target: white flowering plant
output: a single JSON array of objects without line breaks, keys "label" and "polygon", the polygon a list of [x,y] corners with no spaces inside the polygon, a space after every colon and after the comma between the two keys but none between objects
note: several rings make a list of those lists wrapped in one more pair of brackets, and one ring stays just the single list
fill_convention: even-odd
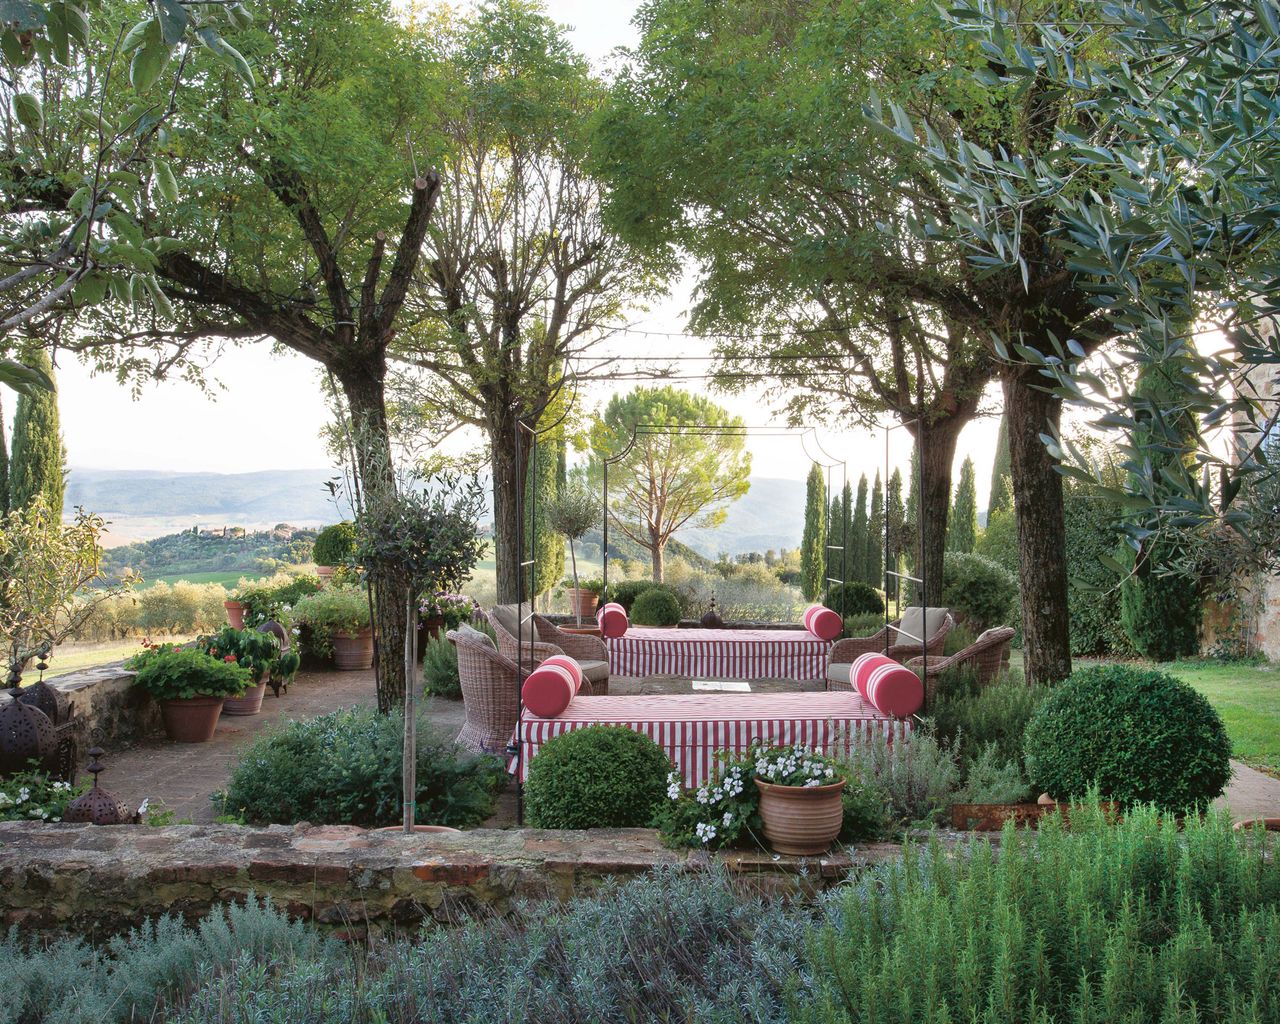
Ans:
[{"label": "white flowering plant", "polygon": [[677,771],[668,776],[668,800],[658,814],[658,827],[665,842],[671,846],[717,848],[750,842],[764,846],[760,838],[759,793],[755,779],[777,784],[809,787],[842,781],[845,777],[837,762],[825,756],[822,750],[803,746],[770,746],[755,743],[740,755],[719,751],[710,779],[694,788],[684,786]]},{"label": "white flowering plant", "polygon": [[87,788],[85,784],[75,787],[64,781],[52,778],[40,771],[29,771],[0,779],[0,821],[31,820],[56,822],[61,821],[67,805]]}]

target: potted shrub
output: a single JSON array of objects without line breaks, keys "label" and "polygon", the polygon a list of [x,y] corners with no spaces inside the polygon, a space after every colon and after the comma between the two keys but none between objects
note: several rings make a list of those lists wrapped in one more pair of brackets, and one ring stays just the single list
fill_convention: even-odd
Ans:
[{"label": "potted shrub", "polygon": [[[572,630],[587,632],[598,632],[598,627],[594,623],[594,617],[603,588],[603,580],[596,578],[579,581],[575,578],[564,580],[564,586],[576,623],[576,627],[565,627]],[[591,625],[582,625],[585,618]]]},{"label": "potted shrub", "polygon": [[317,567],[317,575],[323,580],[327,580],[333,576],[336,568],[351,565],[356,543],[356,528],[354,523],[345,521],[325,527],[319,532],[313,545],[313,557]]},{"label": "potted shrub", "polygon": [[755,783],[760,793],[759,811],[765,837],[775,852],[802,856],[817,855],[827,852],[840,833],[843,817],[842,792],[846,784],[835,763],[820,752],[802,745],[765,748],[757,752],[754,765]]},{"label": "potted shrub", "polygon": [[332,587],[303,598],[293,608],[295,620],[311,628],[314,647],[331,650],[336,668],[344,671],[369,669],[373,662],[373,647],[370,608],[367,594],[361,589],[350,587]]},{"label": "potted shrub", "polygon": [[578,629],[582,628],[582,617],[592,618],[599,596],[603,589],[602,581],[589,581],[580,585],[578,578],[575,543],[597,523],[601,514],[600,503],[583,486],[575,486],[565,490],[552,501],[546,513],[546,520],[550,529],[565,536],[570,544],[572,587],[568,578],[565,583]]},{"label": "potted shrub", "polygon": [[168,644],[149,647],[125,664],[135,672],[134,684],[148,693],[159,702],[166,733],[173,741],[188,743],[203,742],[212,738],[226,697],[239,697],[250,684],[251,670],[238,664],[231,654],[219,659],[195,648],[180,648]]},{"label": "potted shrub", "polygon": [[237,595],[224,601],[228,624],[232,628],[241,630],[244,626],[244,605]]},{"label": "potted shrub", "polygon": [[439,592],[424,597],[419,608],[420,617],[418,643],[418,651],[425,651],[428,642],[448,631],[456,630],[460,624],[470,621],[478,605],[473,599],[462,594]]},{"label": "potted shrub", "polygon": [[249,671],[249,684],[244,693],[236,697],[226,697],[221,712],[234,716],[254,715],[260,712],[268,678],[281,653],[279,641],[273,634],[254,630],[244,630],[226,626],[216,634],[197,638],[197,647],[218,660],[229,660]]}]

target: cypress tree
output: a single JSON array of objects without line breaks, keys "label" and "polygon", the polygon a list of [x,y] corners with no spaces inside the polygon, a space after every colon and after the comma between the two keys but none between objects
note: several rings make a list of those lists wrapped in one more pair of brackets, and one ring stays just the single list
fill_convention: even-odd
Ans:
[{"label": "cypress tree", "polygon": [[3,403],[0,403],[0,515],[8,514],[10,508],[9,455],[4,417]]},{"label": "cypress tree", "polygon": [[831,497],[827,520],[827,540],[826,556],[828,568],[827,575],[833,578],[844,579],[844,553],[841,548],[843,515],[841,497],[838,493]]},{"label": "cypress tree", "polygon": [[912,449],[909,474],[907,499],[903,521],[901,552],[908,571],[914,571],[920,564],[919,552],[920,504],[920,458],[918,442]]},{"label": "cypress tree", "polygon": [[948,520],[947,543],[947,550],[965,552],[973,552],[977,536],[975,472],[972,458],[966,457],[963,461],[950,515]]},{"label": "cypress tree", "polygon": [[1012,509],[1012,495],[1010,483],[1011,475],[1010,451],[1007,416],[1002,415],[999,427],[995,456],[993,464],[987,512],[989,518],[994,511]]},{"label": "cypress tree", "polygon": [[[534,560],[534,597],[544,594],[559,584],[564,574],[565,552],[565,538],[551,529],[547,522],[547,511],[559,493],[565,444],[562,437],[551,433],[538,439],[534,458],[530,459],[527,471],[525,510],[525,558]],[[526,587],[529,570],[527,566],[524,571]]]},{"label": "cypress tree", "polygon": [[[889,541],[889,564],[884,568],[900,573],[904,572],[904,557],[907,547],[906,529],[907,522],[903,499],[901,472],[895,468],[890,478],[887,490],[886,507],[886,531]],[[894,577],[886,581],[886,589],[890,596],[897,598],[899,586],[898,579]]]},{"label": "cypress tree", "polygon": [[[1158,536],[1145,541],[1137,554],[1125,544],[1119,560],[1134,570],[1121,584],[1120,605],[1123,626],[1138,653],[1157,662],[1198,654],[1203,600],[1199,580],[1185,575],[1161,573],[1162,567],[1173,553],[1171,542]],[[1194,413],[1181,408],[1187,393],[1172,380],[1186,363],[1176,358],[1145,367],[1135,388],[1135,395],[1148,401],[1168,419],[1172,419],[1188,453],[1196,450],[1198,429]],[[1157,471],[1194,472],[1194,463],[1190,456],[1159,449],[1155,430],[1140,423],[1130,439],[1135,449],[1145,453]],[[1165,443],[1161,431],[1159,441]]]},{"label": "cypress tree", "polygon": [[801,588],[804,599],[814,601],[823,593],[825,573],[826,513],[827,508],[824,479],[821,467],[815,463],[809,472],[806,484],[806,503],[801,553]]},{"label": "cypress tree", "polygon": [[883,484],[878,470],[875,477],[868,511],[866,545],[866,554],[864,564],[864,581],[879,589],[886,586],[884,574],[885,528],[885,513]]},{"label": "cypress tree", "polygon": [[[26,507],[38,496],[43,497],[49,508],[60,516],[63,508],[65,484],[65,451],[60,432],[56,392],[37,391],[19,396],[15,413],[9,469],[10,508],[16,510]],[[54,375],[48,356],[41,350],[33,355],[29,365],[44,371],[52,380]]]},{"label": "cypress tree", "polygon": [[856,498],[850,520],[848,547],[849,569],[848,580],[865,581],[867,572],[868,517],[867,513],[868,491],[867,477],[862,473],[859,483]]}]

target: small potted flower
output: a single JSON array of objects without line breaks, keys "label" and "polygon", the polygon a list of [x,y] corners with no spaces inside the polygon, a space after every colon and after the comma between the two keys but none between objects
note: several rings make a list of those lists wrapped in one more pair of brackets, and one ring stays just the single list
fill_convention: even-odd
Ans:
[{"label": "small potted flower", "polygon": [[369,669],[373,662],[373,646],[369,597],[362,589],[351,587],[331,587],[301,599],[293,608],[294,621],[310,627],[313,649],[332,651],[336,668],[345,671]]},{"label": "small potted flower", "polygon": [[207,654],[220,660],[231,661],[250,671],[250,682],[244,693],[237,697],[227,697],[223,704],[222,713],[233,716],[250,716],[260,712],[269,675],[280,656],[280,643],[273,634],[256,630],[243,630],[225,626],[216,634],[198,637],[196,646]]},{"label": "small potted flower", "polygon": [[420,621],[418,643],[418,651],[424,651],[429,640],[433,639],[445,632],[457,629],[462,623],[470,621],[477,608],[476,602],[471,598],[461,594],[440,592],[424,597],[420,605]]},{"label": "small potted flower", "polygon": [[188,743],[203,742],[212,739],[225,698],[241,696],[250,683],[251,671],[236,662],[234,654],[218,658],[194,648],[178,648],[171,644],[150,646],[125,664],[135,672],[134,684],[148,693],[159,702],[166,733],[174,741]]},{"label": "small potted flower", "polygon": [[328,581],[334,574],[337,568],[351,565],[356,545],[357,535],[355,523],[345,521],[325,527],[319,532],[313,546],[313,556],[317,569],[317,575],[324,581]]},{"label": "small potted flower", "polygon": [[760,793],[759,810],[765,838],[777,853],[804,856],[817,855],[827,852],[840,832],[843,819],[842,792],[846,784],[834,761],[823,756],[822,750],[801,745],[764,748],[755,750],[753,769],[755,784]]}]

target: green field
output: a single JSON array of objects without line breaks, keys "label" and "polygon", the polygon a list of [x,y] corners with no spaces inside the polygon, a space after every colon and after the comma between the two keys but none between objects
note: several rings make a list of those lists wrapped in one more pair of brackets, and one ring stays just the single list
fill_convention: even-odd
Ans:
[{"label": "green field", "polygon": [[241,577],[253,578],[262,575],[252,570],[224,570],[222,571],[188,572],[165,575],[145,579],[138,589],[144,589],[158,582],[163,582],[171,584],[181,581],[193,583],[218,583],[229,589],[234,588]]},{"label": "green field", "polygon": [[1280,665],[1255,666],[1199,663],[1173,663],[1161,667],[1187,682],[1204,695],[1222,716],[1232,742],[1235,756],[1246,763],[1280,774]]}]

